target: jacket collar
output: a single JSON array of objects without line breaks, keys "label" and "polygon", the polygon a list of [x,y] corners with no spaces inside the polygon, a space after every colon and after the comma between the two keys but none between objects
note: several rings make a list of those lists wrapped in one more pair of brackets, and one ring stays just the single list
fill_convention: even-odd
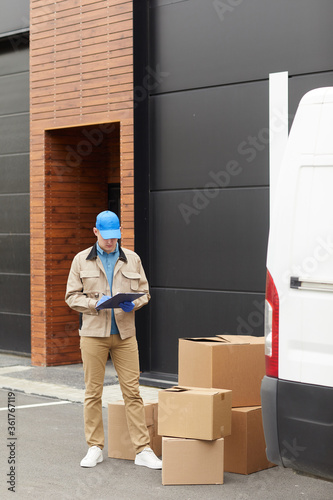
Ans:
[{"label": "jacket collar", "polygon": [[[96,243],[95,243],[87,257],[86,260],[92,260],[97,258],[97,248]],[[119,243],[119,259],[125,261],[123,262],[127,262],[127,258]]]}]

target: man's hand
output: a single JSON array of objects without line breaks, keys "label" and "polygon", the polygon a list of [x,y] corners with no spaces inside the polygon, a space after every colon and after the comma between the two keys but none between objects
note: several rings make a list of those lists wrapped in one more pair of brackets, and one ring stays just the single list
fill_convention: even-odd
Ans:
[{"label": "man's hand", "polygon": [[97,303],[95,307],[97,309],[95,310],[100,310],[99,306],[105,302],[107,300],[111,298],[110,296],[104,295]]},{"label": "man's hand", "polygon": [[129,312],[133,310],[135,306],[134,302],[124,301],[119,304],[119,307],[125,312]]}]

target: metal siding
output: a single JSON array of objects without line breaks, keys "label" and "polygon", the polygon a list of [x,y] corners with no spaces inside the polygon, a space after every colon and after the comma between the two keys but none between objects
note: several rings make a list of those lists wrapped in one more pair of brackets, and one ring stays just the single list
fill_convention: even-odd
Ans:
[{"label": "metal siding", "polygon": [[[155,8],[151,8],[151,38],[150,45],[151,53],[150,66],[169,74],[152,92],[166,92],[184,89],[205,87],[267,78],[269,73],[288,70],[290,74],[300,74],[330,70],[332,58],[333,32],[331,28],[331,20],[333,16],[333,3],[329,0],[292,0],[281,0],[274,2],[263,0],[244,1],[233,7],[230,2],[204,2],[200,0],[191,0],[185,2],[173,3]],[[225,10],[225,5],[229,6],[229,10]]]},{"label": "metal siding", "polygon": [[[14,2],[11,0],[1,0],[0,32],[0,36],[6,33],[24,29],[25,28],[29,28],[29,14],[30,0],[15,0]],[[45,15],[47,12],[47,5],[45,8]]]},{"label": "metal siding", "polygon": [[[268,102],[268,78],[270,72],[289,71],[289,122],[291,122],[300,99],[304,93],[313,88],[333,84],[331,50],[333,39],[331,24],[333,5],[330,0],[303,0],[272,2],[253,0],[249,2],[203,2],[199,0],[150,0],[150,23],[149,60],[146,66],[154,77],[150,79],[148,125],[141,123],[150,134],[150,162],[149,197],[149,272],[152,296],[151,307],[151,372],[177,373],[177,356],[178,338],[185,335],[204,336],[222,332],[263,335],[263,316],[260,303],[264,296],[269,213]],[[239,166],[230,177],[224,176],[229,161]]]},{"label": "metal siding", "polygon": [[29,35],[28,33],[3,41],[3,43],[0,39],[0,76],[29,71],[29,52],[26,46],[29,40]]},{"label": "metal siding", "polygon": [[[215,2],[163,0],[151,0],[150,5],[150,53],[149,68],[155,72],[155,80],[151,81],[149,126],[150,136],[150,278],[152,295],[151,310],[151,371],[177,373],[177,352],[178,338],[186,335],[203,336],[219,333],[263,334],[263,317],[260,305],[264,296],[266,252],[269,216],[268,139],[268,78],[270,72],[289,71],[289,118],[290,122],[303,93],[312,88],[333,84],[331,50],[333,39],[331,24],[333,5],[330,0],[303,0],[271,2],[256,0],[249,2]],[[236,175],[224,176],[229,161],[237,162]]]},{"label": "metal siding", "polygon": [[[161,287],[191,288],[196,289],[263,292],[265,288],[265,267],[268,227],[268,188],[243,188],[245,189],[216,190],[214,198],[208,198],[208,190],[157,192],[151,194],[151,285]],[[197,211],[186,220],[180,210],[187,210],[186,206]]]},{"label": "metal siding", "polygon": [[22,73],[9,75],[0,77],[0,109],[2,115],[8,114],[12,114],[16,112],[20,113],[29,111],[29,73]]},{"label": "metal siding", "polygon": [[[30,314],[5,314],[0,311],[0,342],[1,350],[23,353],[30,353],[31,349],[30,344]],[[22,333],[22,336],[18,333]]]},{"label": "metal siding", "polygon": [[0,294],[1,298],[0,313],[0,349],[21,352],[30,352],[30,236],[29,217],[30,213],[29,196],[29,53],[24,36],[0,42]]},{"label": "metal siding", "polygon": [[29,225],[29,214],[30,210],[29,203],[29,194],[8,194],[0,196],[0,223],[1,233],[8,233],[13,234],[20,233],[29,233],[30,230]]},{"label": "metal siding", "polygon": [[152,298],[152,327],[153,333],[151,341],[152,357],[152,363],[151,370],[166,373],[178,373],[178,338],[189,336],[193,337],[206,336],[213,336],[219,334],[237,334],[261,336],[264,318],[263,314],[264,294],[254,294],[223,292],[216,292],[200,290],[179,290],[175,289],[151,288]]},{"label": "metal siding", "polygon": [[18,114],[6,116],[0,116],[0,128],[1,132],[0,137],[0,147],[1,155],[8,154],[25,153],[29,151],[29,113],[21,113],[23,114]]},{"label": "metal siding", "polygon": [[[241,85],[220,87],[160,95],[151,98],[151,190],[193,188],[203,187],[213,182],[215,177],[220,176],[222,184],[228,187],[235,186],[268,185],[268,143],[269,139],[268,120],[268,81]],[[237,175],[228,175],[228,162],[236,162],[239,166]]]},{"label": "metal siding", "polygon": [[[0,288],[1,304],[0,319],[1,317],[1,313],[24,314],[30,314],[30,275],[10,274],[0,274]],[[16,335],[24,337],[28,332],[15,332]]]},{"label": "metal siding", "polygon": [[29,153],[22,154],[5,156],[0,156],[0,194],[17,193],[25,192],[29,190]]},{"label": "metal siding", "polygon": [[30,274],[30,239],[29,235],[8,234],[6,235],[0,234],[0,273],[7,273]]}]

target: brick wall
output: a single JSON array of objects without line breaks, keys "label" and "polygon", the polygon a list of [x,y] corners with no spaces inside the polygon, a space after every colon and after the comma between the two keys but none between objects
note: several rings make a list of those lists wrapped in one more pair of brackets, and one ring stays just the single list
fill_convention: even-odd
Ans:
[{"label": "brick wall", "polygon": [[78,315],[64,303],[65,286],[70,265],[74,254],[95,242],[92,230],[96,214],[107,207],[107,182],[121,182],[121,208],[122,244],[130,249],[134,247],[133,128],[133,22],[132,2],[117,0],[65,0],[61,1],[31,0],[30,69],[30,116],[31,158],[30,168],[31,268],[32,364],[44,366],[80,362],[78,327]]}]

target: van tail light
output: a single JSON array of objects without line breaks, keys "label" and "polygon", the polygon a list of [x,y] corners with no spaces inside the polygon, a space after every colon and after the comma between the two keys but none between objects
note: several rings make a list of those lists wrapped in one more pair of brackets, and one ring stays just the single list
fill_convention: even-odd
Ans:
[{"label": "van tail light", "polygon": [[265,312],[265,349],[266,371],[266,375],[272,377],[278,378],[278,358],[279,336],[279,297],[273,280],[268,270],[267,269],[266,289]]}]

